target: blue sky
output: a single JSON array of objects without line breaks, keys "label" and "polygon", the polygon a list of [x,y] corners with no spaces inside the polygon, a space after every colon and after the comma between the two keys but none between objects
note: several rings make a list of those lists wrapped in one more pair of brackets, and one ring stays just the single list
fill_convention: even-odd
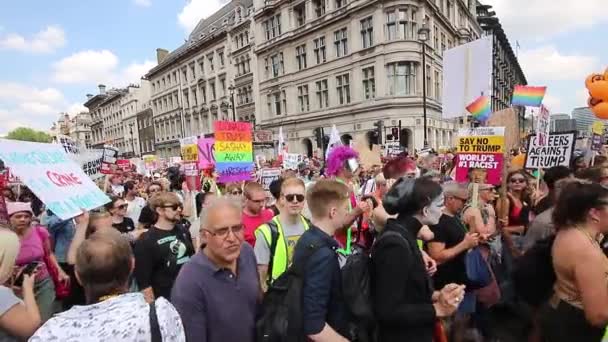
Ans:
[{"label": "blue sky", "polygon": [[[62,110],[73,114],[79,111],[87,93],[96,93],[98,83],[119,87],[135,81],[155,64],[155,48],[175,49],[180,44],[197,22],[219,8],[227,0],[122,0],[88,1],[59,0],[49,1],[30,0],[12,1],[0,0],[4,2],[0,14],[0,135],[19,125],[47,130]],[[591,72],[603,72],[608,65],[608,45],[604,42],[608,34],[608,18],[602,10],[605,0],[586,0],[575,2],[568,0],[481,0],[493,5],[514,48],[516,40],[520,42],[519,58],[529,81],[532,85],[546,85],[550,88],[545,102],[554,113],[563,112],[570,113],[573,107],[585,105],[584,77]]]}]

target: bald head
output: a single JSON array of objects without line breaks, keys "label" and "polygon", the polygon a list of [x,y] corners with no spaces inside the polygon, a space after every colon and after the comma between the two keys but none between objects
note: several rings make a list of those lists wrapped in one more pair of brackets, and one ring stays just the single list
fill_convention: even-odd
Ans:
[{"label": "bald head", "polygon": [[240,219],[242,211],[242,207],[239,200],[234,198],[228,197],[219,197],[211,200],[209,204],[205,209],[205,214],[201,221],[201,228],[206,229],[213,228],[213,226],[217,225],[222,223],[226,217],[226,215],[236,215]]}]

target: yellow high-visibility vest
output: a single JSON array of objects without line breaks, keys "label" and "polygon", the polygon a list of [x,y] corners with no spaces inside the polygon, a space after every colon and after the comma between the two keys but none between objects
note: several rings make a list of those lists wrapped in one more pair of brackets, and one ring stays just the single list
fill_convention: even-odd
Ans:
[{"label": "yellow high-visibility vest", "polygon": [[[261,232],[270,249],[271,267],[273,268],[268,270],[269,283],[271,283],[287,270],[290,262],[288,259],[288,248],[284,237],[284,233],[278,215],[269,222],[260,226],[256,230],[256,236],[258,231]],[[276,234],[278,234],[276,244],[274,251],[272,249],[272,229],[275,229]],[[309,229],[309,222],[301,215],[300,215],[305,231]]]}]

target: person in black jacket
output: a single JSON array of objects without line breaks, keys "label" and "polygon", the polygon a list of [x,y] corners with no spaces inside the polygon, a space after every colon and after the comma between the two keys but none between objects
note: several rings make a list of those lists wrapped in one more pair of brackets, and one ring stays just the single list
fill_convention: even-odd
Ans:
[{"label": "person in black jacket", "polygon": [[443,197],[441,186],[428,178],[410,179],[401,178],[384,197],[383,204],[390,215],[398,215],[396,219],[389,219],[384,231],[377,241],[372,251],[372,300],[378,326],[379,341],[386,342],[398,341],[421,342],[432,342],[436,319],[453,315],[464,296],[464,286],[449,283],[440,291],[433,291],[421,252],[417,246],[416,237],[423,225],[436,225],[442,215]]}]

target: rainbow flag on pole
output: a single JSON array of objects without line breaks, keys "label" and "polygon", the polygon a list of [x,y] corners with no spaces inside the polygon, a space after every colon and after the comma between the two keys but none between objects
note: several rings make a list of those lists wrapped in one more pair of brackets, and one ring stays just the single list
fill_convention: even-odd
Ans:
[{"label": "rainbow flag on pole", "polygon": [[512,106],[519,106],[540,107],[544,98],[546,91],[546,87],[538,87],[517,85],[514,89],[512,99]]},{"label": "rainbow flag on pole", "polygon": [[473,118],[481,122],[487,121],[490,116],[491,112],[490,100],[488,96],[482,95],[473,102],[466,107],[467,111],[468,111],[472,114]]}]

